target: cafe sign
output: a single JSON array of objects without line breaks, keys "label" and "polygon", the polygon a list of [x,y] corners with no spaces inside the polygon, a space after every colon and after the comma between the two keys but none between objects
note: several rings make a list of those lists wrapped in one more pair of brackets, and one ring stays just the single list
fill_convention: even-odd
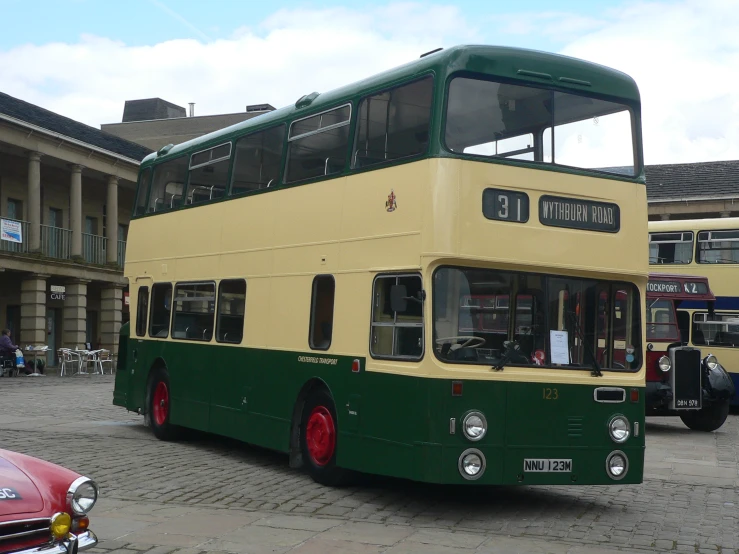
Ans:
[{"label": "cafe sign", "polygon": [[617,204],[546,195],[539,198],[539,220],[543,225],[612,233],[618,232],[620,228],[620,210]]},{"label": "cafe sign", "polygon": [[50,300],[65,300],[65,296],[66,290],[64,286],[60,285],[50,285]]}]

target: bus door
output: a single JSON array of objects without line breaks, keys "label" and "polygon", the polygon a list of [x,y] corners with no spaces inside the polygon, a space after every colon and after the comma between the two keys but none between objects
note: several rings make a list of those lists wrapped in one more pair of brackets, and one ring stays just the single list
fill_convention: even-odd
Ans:
[{"label": "bus door", "polygon": [[[146,383],[148,368],[144,366],[144,351],[146,344],[145,338],[148,328],[150,298],[153,282],[152,277],[139,277],[134,280],[136,289],[131,299],[136,304],[130,307],[136,315],[129,332],[128,347],[126,359],[126,367],[123,373],[127,373],[126,384],[121,383],[126,389],[127,405],[129,409],[145,409]],[[118,377],[116,377],[116,388],[118,388]]]}]

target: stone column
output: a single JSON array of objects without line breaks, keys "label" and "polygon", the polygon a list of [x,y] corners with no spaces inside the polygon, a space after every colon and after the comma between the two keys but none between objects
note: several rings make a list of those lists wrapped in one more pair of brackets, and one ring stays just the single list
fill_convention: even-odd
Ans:
[{"label": "stone column", "polygon": [[14,342],[23,347],[30,345],[43,345],[47,343],[46,322],[46,299],[47,275],[32,274],[21,282],[21,322],[20,337],[13,337]]},{"label": "stone column", "polygon": [[101,289],[101,348],[109,350],[114,358],[117,356],[119,340],[119,332],[121,327],[122,315],[122,287],[118,286],[109,286]]},{"label": "stone column", "polygon": [[37,152],[30,152],[28,156],[28,188],[27,195],[28,199],[27,214],[29,225],[27,241],[31,252],[38,252],[41,248],[41,203],[40,164],[41,154]]},{"label": "stone column", "polygon": [[73,259],[78,259],[82,257],[82,182],[81,175],[83,167],[75,164],[71,166],[70,201],[70,226],[72,231],[71,248],[71,255]]},{"label": "stone column", "polygon": [[118,235],[118,176],[108,175],[106,217],[107,221],[106,226],[107,250],[107,263],[117,265]]},{"label": "stone column", "polygon": [[65,285],[66,291],[66,295],[64,303],[63,314],[64,321],[63,328],[63,345],[69,348],[82,347],[86,341],[86,333],[87,283],[90,281],[80,280],[74,280]]},{"label": "stone column", "polygon": [[664,214],[660,214],[660,220],[661,220],[665,221],[670,219],[670,214],[668,213],[662,213]]}]

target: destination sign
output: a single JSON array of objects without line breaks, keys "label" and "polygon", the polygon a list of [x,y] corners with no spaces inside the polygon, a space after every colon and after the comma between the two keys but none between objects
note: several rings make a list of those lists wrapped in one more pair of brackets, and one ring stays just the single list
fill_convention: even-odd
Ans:
[{"label": "destination sign", "polygon": [[676,294],[681,293],[682,289],[680,282],[674,281],[649,281],[647,285],[647,292],[663,293],[668,294]]},{"label": "destination sign", "polygon": [[545,195],[539,198],[539,220],[543,225],[605,232],[618,232],[620,228],[620,209],[616,204]]},{"label": "destination sign", "polygon": [[681,284],[679,281],[652,280],[647,283],[647,292],[661,293],[664,294],[679,294],[683,293],[700,295],[709,293],[706,283],[702,282],[688,281]]}]

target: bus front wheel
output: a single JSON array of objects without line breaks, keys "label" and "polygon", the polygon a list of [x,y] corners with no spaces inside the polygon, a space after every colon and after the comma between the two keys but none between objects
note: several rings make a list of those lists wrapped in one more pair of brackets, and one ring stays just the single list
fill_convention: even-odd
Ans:
[{"label": "bus front wheel", "polygon": [[716,403],[703,408],[697,411],[687,412],[680,415],[681,419],[686,426],[693,430],[708,432],[714,431],[723,425],[728,416],[730,406],[728,401]]},{"label": "bus front wheel", "polygon": [[162,368],[156,368],[149,382],[148,398],[149,402],[148,409],[149,420],[154,434],[158,439],[167,441],[174,440],[180,436],[180,428],[170,423],[171,401],[171,391],[169,377],[167,371]]},{"label": "bus front wheel", "polygon": [[336,413],[333,400],[325,389],[319,389],[310,394],[304,406],[301,421],[301,429],[300,436],[302,457],[308,472],[315,482],[328,486],[341,486],[347,483],[349,479],[349,472],[336,466],[336,456],[338,441],[338,433]]}]

